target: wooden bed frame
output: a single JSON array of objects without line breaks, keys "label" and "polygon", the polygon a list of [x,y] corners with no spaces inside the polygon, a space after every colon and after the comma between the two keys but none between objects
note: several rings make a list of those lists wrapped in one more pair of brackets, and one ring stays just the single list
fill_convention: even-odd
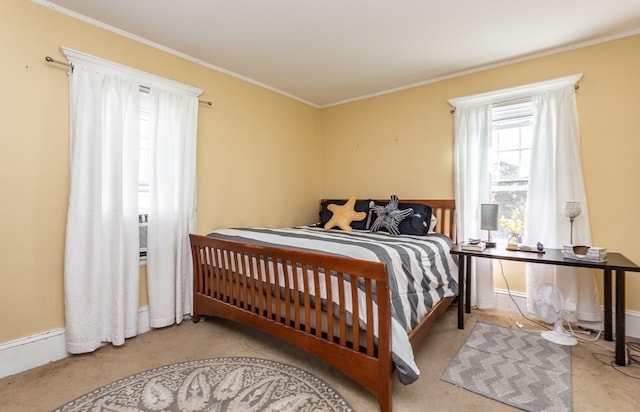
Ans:
[{"label": "wooden bed frame", "polygon": [[[216,316],[239,322],[277,337],[325,361],[370,391],[378,400],[381,411],[392,411],[392,375],[394,370],[391,357],[391,326],[389,289],[385,264],[317,253],[256,245],[190,234],[194,273],[193,322],[199,322],[200,316]],[[455,205],[453,200],[402,200],[402,202],[424,203],[432,207],[433,213],[439,220],[434,231],[447,235],[455,242]],[[415,348],[455,298],[450,296],[439,302],[409,334],[411,345]],[[311,285],[316,291],[326,286],[328,302],[339,301],[335,316],[326,316],[319,310],[314,310],[313,298],[309,292]],[[374,344],[374,327],[361,328],[358,322],[347,323],[346,309],[341,303],[351,293],[353,317],[366,316],[366,325],[373,325],[377,319],[378,338]],[[298,276],[284,276],[282,282],[273,273],[273,265],[251,265],[254,261],[282,263],[282,270],[291,275],[306,267],[309,275],[300,282]],[[330,271],[337,275],[337,290],[321,284],[323,277],[318,274]],[[360,301],[356,298],[357,290],[349,286],[358,284],[367,297]],[[374,292],[379,298],[386,295],[387,299],[377,299],[377,308],[372,305]],[[283,293],[297,289],[300,293]],[[351,282],[342,282],[347,275]]]}]

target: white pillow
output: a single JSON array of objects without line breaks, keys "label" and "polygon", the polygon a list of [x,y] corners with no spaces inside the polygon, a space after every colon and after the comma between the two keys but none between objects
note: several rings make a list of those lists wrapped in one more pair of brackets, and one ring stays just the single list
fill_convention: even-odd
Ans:
[{"label": "white pillow", "polygon": [[436,225],[437,223],[437,218],[433,215],[432,214],[428,231],[429,233],[433,233]]}]

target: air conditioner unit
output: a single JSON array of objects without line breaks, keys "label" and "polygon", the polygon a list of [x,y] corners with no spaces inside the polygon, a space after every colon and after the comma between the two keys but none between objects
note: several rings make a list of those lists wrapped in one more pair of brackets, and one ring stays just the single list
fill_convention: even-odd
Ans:
[{"label": "air conditioner unit", "polygon": [[148,218],[148,214],[138,214],[139,226],[139,249],[140,257],[146,257],[147,253],[147,238]]}]

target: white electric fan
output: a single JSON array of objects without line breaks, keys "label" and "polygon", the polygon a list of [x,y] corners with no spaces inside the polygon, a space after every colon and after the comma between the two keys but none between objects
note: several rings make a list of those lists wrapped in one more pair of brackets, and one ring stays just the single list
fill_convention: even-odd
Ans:
[{"label": "white electric fan", "polygon": [[535,301],[535,308],[536,314],[543,322],[555,324],[553,330],[542,332],[541,335],[544,339],[557,344],[568,346],[573,346],[577,345],[577,339],[574,337],[564,332],[562,325],[563,299],[562,295],[558,287],[552,283],[541,283],[536,290]]}]

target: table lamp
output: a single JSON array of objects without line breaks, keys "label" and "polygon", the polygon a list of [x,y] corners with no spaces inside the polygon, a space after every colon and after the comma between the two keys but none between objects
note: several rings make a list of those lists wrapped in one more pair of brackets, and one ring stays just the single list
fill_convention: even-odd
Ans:
[{"label": "table lamp", "polygon": [[580,202],[569,201],[564,204],[563,213],[570,221],[570,244],[573,245],[573,227],[575,218],[580,215],[581,211]]},{"label": "table lamp", "polygon": [[498,230],[498,204],[481,204],[481,224],[480,226],[481,230],[488,230],[488,237],[486,243],[486,247],[495,247],[496,245],[495,241],[492,240],[491,235],[491,230]]}]

